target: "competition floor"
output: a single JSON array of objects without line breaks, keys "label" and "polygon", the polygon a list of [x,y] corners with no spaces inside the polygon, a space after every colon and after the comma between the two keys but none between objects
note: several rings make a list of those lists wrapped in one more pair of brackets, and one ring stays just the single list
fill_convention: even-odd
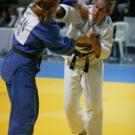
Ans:
[{"label": "competition floor", "polygon": [[[105,64],[105,73],[103,91],[104,116],[103,127],[103,135],[135,135],[135,67],[127,66],[121,66]],[[41,72],[37,76],[37,83],[39,90],[40,106],[40,110],[38,119],[36,124],[35,129],[34,135],[72,135],[68,127],[66,119],[64,114],[63,103],[63,89],[64,85],[63,76],[63,63],[44,63],[43,61],[42,66]],[[7,135],[8,123],[10,109],[10,105],[5,86],[2,80],[0,78],[0,135]],[[83,102],[83,96],[82,98],[82,104]]]}]

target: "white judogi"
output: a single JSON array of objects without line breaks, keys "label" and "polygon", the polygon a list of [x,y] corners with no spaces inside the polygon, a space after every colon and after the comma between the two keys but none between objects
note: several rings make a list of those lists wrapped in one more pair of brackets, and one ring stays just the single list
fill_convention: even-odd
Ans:
[{"label": "white judogi", "polygon": [[[83,22],[79,13],[79,12],[72,7],[65,5],[60,5],[66,10],[66,14],[65,17],[60,21],[66,22],[71,24],[67,33],[68,36],[74,38],[79,34],[84,33],[91,27],[93,27],[100,36],[101,50],[101,54],[99,58],[96,58],[94,52],[90,54],[89,55],[89,69],[88,73],[84,73],[83,70],[85,62],[85,58],[78,59],[76,62],[75,69],[73,70],[69,68],[70,63],[73,56],[69,56],[65,58],[65,74],[64,72],[65,78],[64,76],[65,82],[65,89],[64,96],[65,110],[68,121],[72,132],[75,133],[79,133],[83,131],[84,129],[86,130],[88,135],[101,135],[102,133],[102,121],[103,117],[102,96],[103,73],[104,68],[103,67],[103,62],[102,60],[106,58],[110,55],[112,46],[112,38],[113,32],[112,22],[109,16],[106,17],[104,21],[99,25],[93,25],[91,16],[89,16],[89,21],[87,22]],[[80,98],[83,92],[84,95],[86,111],[86,119],[84,119],[84,117],[80,103]],[[91,12],[92,8],[92,6],[88,6],[89,12]],[[88,52],[92,52],[93,50],[94,49],[89,50],[88,48]]]}]

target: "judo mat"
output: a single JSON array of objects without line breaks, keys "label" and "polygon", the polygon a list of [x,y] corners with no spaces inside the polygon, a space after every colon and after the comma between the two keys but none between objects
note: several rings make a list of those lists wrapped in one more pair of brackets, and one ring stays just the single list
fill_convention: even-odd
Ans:
[{"label": "judo mat", "polygon": [[[103,128],[103,135],[135,135],[135,66],[125,66],[105,64],[105,74],[103,88],[103,107],[104,111]],[[60,62],[61,63],[47,62],[43,62],[41,66],[41,70],[38,74],[36,78],[39,94],[40,105],[39,116],[35,126],[34,135],[72,135],[68,126],[64,111],[64,89],[63,70],[64,64]],[[0,135],[7,135],[10,109],[10,104],[5,85],[2,79],[0,77]],[[84,101],[82,97],[81,101],[83,106]]]}]

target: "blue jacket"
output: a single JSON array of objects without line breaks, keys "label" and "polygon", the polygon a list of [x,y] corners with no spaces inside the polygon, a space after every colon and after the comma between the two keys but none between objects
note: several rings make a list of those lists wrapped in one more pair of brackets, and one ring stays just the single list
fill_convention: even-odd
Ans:
[{"label": "blue jacket", "polygon": [[[39,21],[38,17],[35,15],[31,9],[31,5],[30,5],[25,12],[18,26],[15,31],[13,38],[13,47],[14,45],[17,49],[29,54],[41,54],[45,47],[46,47],[52,51],[53,52],[59,54],[68,55],[72,54],[75,46],[75,41],[76,40],[65,37],[62,37],[60,34],[60,29],[56,22],[55,21],[51,19],[48,23],[45,23],[41,21]],[[34,75],[35,74],[39,71],[41,61],[34,61],[30,59],[24,57],[15,53],[11,50],[8,54],[4,61],[1,74],[3,78],[7,83],[11,82],[13,76],[16,70],[21,67],[27,67],[23,69],[29,69],[29,71],[33,71]]]},{"label": "blue jacket", "polygon": [[63,4],[72,5],[77,3],[77,0],[60,0],[60,3]]},{"label": "blue jacket", "polygon": [[45,23],[41,21],[39,21],[38,17],[35,15],[31,9],[31,5],[30,5],[24,14],[17,28],[16,27],[15,33],[13,39],[13,46],[14,44],[16,48],[23,51],[27,53],[33,53],[31,54],[41,53],[45,47],[46,47],[55,53],[60,54],[70,55],[71,54],[73,50],[75,45],[75,41],[74,39],[70,39],[66,37],[62,37],[60,34],[60,28],[58,24],[52,19],[47,23]]}]

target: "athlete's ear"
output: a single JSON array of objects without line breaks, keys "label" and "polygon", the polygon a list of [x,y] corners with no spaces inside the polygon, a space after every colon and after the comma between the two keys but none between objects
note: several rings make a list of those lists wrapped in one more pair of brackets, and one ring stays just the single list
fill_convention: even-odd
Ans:
[{"label": "athlete's ear", "polygon": [[58,7],[56,13],[56,18],[60,19],[64,17],[66,13],[65,9],[63,7],[59,6]]}]

